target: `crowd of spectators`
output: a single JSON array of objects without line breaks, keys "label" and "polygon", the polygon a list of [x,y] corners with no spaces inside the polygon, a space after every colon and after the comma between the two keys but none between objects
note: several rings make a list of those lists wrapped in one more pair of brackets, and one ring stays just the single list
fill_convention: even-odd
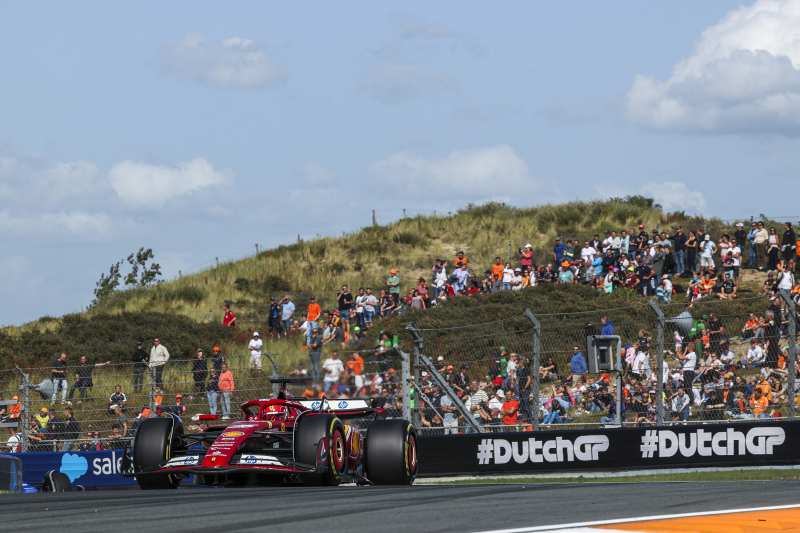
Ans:
[{"label": "crowd of spectators", "polygon": [[[665,419],[674,421],[764,418],[785,416],[787,407],[788,317],[783,299],[773,294],[769,299],[769,307],[761,314],[751,313],[740,330],[728,331],[723,320],[712,312],[675,329],[672,345],[666,351],[662,368],[656,368],[653,341],[648,331],[642,330],[633,338],[624,340],[622,355],[622,417],[625,423],[655,424],[657,381],[662,380]],[[500,347],[487,367],[472,361],[450,362],[439,357],[439,370],[474,418],[482,425],[510,429],[528,429],[534,426],[573,423],[616,424],[616,375],[607,373],[593,374],[588,373],[586,346],[575,345],[572,352],[556,358],[547,356],[537,369],[541,385],[538,399],[532,396],[530,359]],[[432,376],[424,372],[420,390],[424,403],[419,405],[422,427],[440,428],[445,433],[470,431],[470,426]],[[614,325],[605,316],[593,332],[604,335],[615,334]],[[534,418],[532,407],[537,401],[539,416]]]}]

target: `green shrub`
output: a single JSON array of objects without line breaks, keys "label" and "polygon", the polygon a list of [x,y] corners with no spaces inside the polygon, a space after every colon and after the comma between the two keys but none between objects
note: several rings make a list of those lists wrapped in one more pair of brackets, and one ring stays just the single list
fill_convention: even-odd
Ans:
[{"label": "green shrub", "polygon": [[220,324],[199,323],[177,314],[144,312],[142,313],[102,314],[89,317],[75,314],[65,316],[60,326],[51,332],[27,331],[16,337],[5,337],[0,344],[0,355],[6,368],[14,364],[26,367],[48,366],[57,354],[64,351],[71,355],[73,362],[79,355],[86,355],[91,359],[99,361],[109,360],[128,363],[137,341],[141,339],[148,343],[155,337],[159,337],[169,350],[173,359],[189,359],[198,346],[208,348],[215,342],[226,340],[231,332]]}]

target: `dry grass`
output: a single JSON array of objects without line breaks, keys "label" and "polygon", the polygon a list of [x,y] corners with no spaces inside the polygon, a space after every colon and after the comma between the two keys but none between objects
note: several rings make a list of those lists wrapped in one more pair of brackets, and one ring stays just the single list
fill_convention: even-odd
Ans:
[{"label": "dry grass", "polygon": [[232,302],[241,322],[256,326],[265,322],[270,297],[291,294],[303,305],[308,295],[314,294],[326,305],[332,305],[337,289],[343,284],[381,288],[389,267],[399,267],[405,287],[421,276],[428,277],[432,263],[437,258],[451,259],[457,250],[463,249],[477,270],[485,269],[497,255],[506,258],[527,242],[532,243],[539,258],[543,258],[556,236],[583,238],[612,229],[631,228],[642,222],[649,228],[668,227],[673,224],[722,226],[720,222],[689,219],[681,214],[668,214],[640,202],[608,201],[604,202],[576,203],[523,209],[494,204],[467,208],[451,216],[426,216],[404,219],[387,226],[369,227],[342,237],[298,242],[164,283],[156,288],[132,290],[116,294],[89,313],[113,313],[153,310],[182,314],[198,321],[219,321],[223,302]]}]

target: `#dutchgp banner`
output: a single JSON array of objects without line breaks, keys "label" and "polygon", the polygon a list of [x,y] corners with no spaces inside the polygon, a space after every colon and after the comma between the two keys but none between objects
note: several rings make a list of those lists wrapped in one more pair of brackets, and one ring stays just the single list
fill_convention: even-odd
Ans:
[{"label": "#dutchgp banner", "polygon": [[419,438],[420,475],[555,472],[569,470],[593,470],[638,469],[681,467],[771,465],[800,463],[800,422],[767,422],[760,423],[712,424],[699,426],[624,428],[589,430],[489,433]]}]

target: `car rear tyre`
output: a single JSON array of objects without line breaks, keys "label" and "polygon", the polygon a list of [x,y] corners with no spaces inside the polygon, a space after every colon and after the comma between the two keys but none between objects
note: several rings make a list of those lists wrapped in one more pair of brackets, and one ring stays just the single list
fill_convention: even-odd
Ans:
[{"label": "car rear tyre", "polygon": [[182,427],[171,417],[145,419],[138,428],[133,442],[133,467],[137,482],[142,489],[175,489],[179,484],[179,479],[170,474],[147,474],[160,469],[171,457],[175,447],[182,435]]},{"label": "car rear tyre", "polygon": [[365,459],[366,475],[372,483],[382,485],[411,485],[416,477],[417,469],[417,444],[416,433],[412,425],[407,421],[400,419],[374,421],[368,426],[365,453]]},{"label": "car rear tyre", "polygon": [[42,492],[68,492],[72,487],[69,478],[64,474],[55,470],[50,470],[45,475],[42,487]]},{"label": "car rear tyre", "polygon": [[338,484],[346,470],[347,460],[346,442],[343,423],[335,416],[323,414],[307,414],[299,418],[294,431],[294,453],[295,461],[306,465],[322,467],[319,463],[319,443],[324,440],[326,447],[326,453],[324,471],[318,471],[316,475],[307,479],[311,482],[316,481],[325,484]]}]

